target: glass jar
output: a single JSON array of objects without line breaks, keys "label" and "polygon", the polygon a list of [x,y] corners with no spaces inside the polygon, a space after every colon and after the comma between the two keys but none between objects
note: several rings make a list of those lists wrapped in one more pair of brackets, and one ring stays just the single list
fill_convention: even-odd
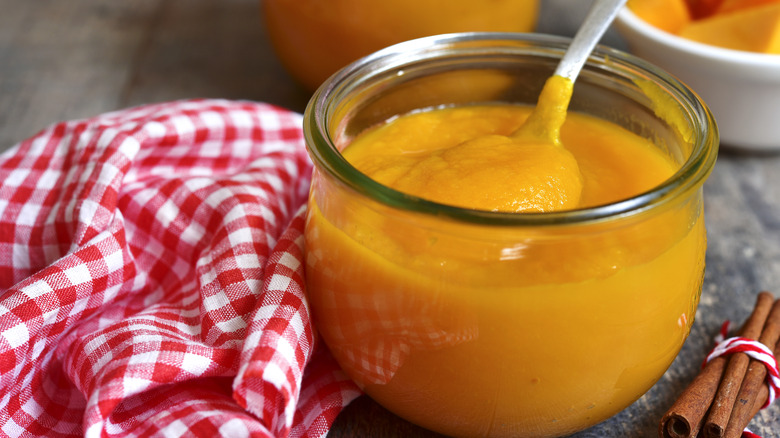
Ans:
[{"label": "glass jar", "polygon": [[708,109],[692,91],[668,74],[628,54],[605,48],[597,49],[577,81],[569,110],[601,118],[646,138],[680,167],[671,178],[649,191],[615,203],[576,210],[547,213],[507,213],[471,210],[431,202],[384,187],[353,168],[339,153],[359,133],[398,115],[426,108],[497,102],[533,105],[569,42],[553,36],[486,33],[467,33],[423,38],[388,48],[353,63],[328,80],[314,95],[303,117],[307,146],[315,165],[306,226],[306,283],[315,325],[341,366],[371,397],[391,411],[416,424],[451,436],[528,437],[562,436],[589,427],[617,413],[641,396],[661,377],[680,350],[694,319],[703,281],[706,241],[701,189],[715,162],[718,142],[717,126]]},{"label": "glass jar", "polygon": [[381,1],[353,0],[260,0],[270,40],[285,68],[301,83],[310,90],[314,90],[330,75],[354,60],[390,45],[415,38],[444,33],[473,31],[529,32],[534,29],[538,18],[539,0],[403,0]]}]

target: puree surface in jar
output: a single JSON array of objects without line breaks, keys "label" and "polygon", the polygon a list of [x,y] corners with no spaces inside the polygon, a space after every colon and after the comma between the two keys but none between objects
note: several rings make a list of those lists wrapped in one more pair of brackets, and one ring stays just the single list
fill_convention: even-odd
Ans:
[{"label": "puree surface in jar", "polygon": [[[315,179],[306,227],[308,291],[315,323],[340,365],[373,398],[396,414],[425,427],[453,436],[559,436],[589,427],[620,411],[650,388],[675,358],[691,326],[701,286],[704,262],[705,234],[699,196],[614,221],[547,227],[492,227],[411,213],[396,217],[386,205],[361,201],[360,195],[347,190],[328,189]],[[527,107],[498,104],[437,109],[404,115],[359,135],[341,152],[354,167],[382,184],[425,198],[469,208],[508,211],[566,210],[616,202],[650,190],[671,177],[680,165],[650,142],[611,123],[576,113],[569,113],[559,136],[576,161],[582,190],[574,206],[560,201],[557,194],[527,181],[544,180],[546,170],[525,167],[524,188],[540,201],[513,203],[513,173],[523,154],[490,145],[460,155],[456,164],[447,161],[447,151],[474,138],[512,134],[531,113]],[[560,179],[573,177],[563,169]]]}]

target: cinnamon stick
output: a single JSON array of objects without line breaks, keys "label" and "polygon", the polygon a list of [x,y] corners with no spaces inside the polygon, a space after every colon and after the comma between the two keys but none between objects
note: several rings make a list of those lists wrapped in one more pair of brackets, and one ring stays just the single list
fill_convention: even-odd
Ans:
[{"label": "cinnamon stick", "polygon": [[[768,396],[768,391],[765,381],[767,373],[766,367],[761,361],[751,360],[746,374],[738,395],[724,434],[725,438],[739,438],[745,428],[756,413],[756,403],[759,403],[758,410],[762,407]],[[778,342],[780,338],[780,299],[774,305],[758,341],[773,349],[774,356],[779,358],[780,348]],[[759,397],[762,387],[766,393],[763,397]]]},{"label": "cinnamon stick", "polygon": [[[689,385],[662,418],[659,429],[659,435],[665,438],[691,438],[696,437],[701,427],[705,416],[717,392],[727,361],[727,357],[718,357],[707,363],[704,368]],[[761,292],[757,297],[755,307],[742,328],[741,335],[747,337],[752,335],[752,339],[758,337],[770,312],[774,298],[769,292]]]},{"label": "cinnamon stick", "polygon": [[[709,438],[723,438],[725,431],[748,367],[750,363],[750,357],[743,353],[735,353],[727,358],[727,364],[704,426],[705,436]],[[773,296],[767,292],[762,292],[759,296],[759,300],[768,300],[767,315],[761,323],[750,327],[746,326],[741,336],[748,339],[756,340],[760,337],[766,319],[774,301]]]},{"label": "cinnamon stick", "polygon": [[726,357],[719,357],[708,362],[704,369],[693,380],[661,420],[660,436],[664,438],[691,438],[696,437],[701,426],[705,415],[715,394],[726,363]]}]

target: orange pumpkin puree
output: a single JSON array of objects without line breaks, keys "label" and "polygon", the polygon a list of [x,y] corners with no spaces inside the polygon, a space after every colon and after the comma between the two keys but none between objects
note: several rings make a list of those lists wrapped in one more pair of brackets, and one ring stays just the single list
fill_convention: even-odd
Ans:
[{"label": "orange pumpkin puree", "polygon": [[[323,186],[314,188],[306,228],[308,294],[318,330],[345,371],[382,405],[417,424],[454,436],[557,436],[579,430],[610,417],[635,400],[655,383],[676,356],[691,326],[701,286],[706,233],[698,201],[641,214],[618,225],[607,222],[553,227],[490,227],[409,213],[391,221],[390,206],[359,200],[360,195]],[[489,144],[462,155],[453,167],[446,154],[472,138],[512,134],[528,116],[530,108],[507,105],[482,105],[431,110],[405,115],[358,136],[342,151],[345,158],[359,170],[381,183],[418,196],[468,208],[515,211],[560,210],[590,207],[626,199],[649,190],[671,177],[680,166],[645,140],[609,122],[570,112],[560,131],[561,142],[577,162],[583,191],[572,206],[542,183],[548,175],[544,167],[523,167],[524,151]],[[514,191],[517,165],[524,173],[519,188],[539,194],[538,198]],[[558,170],[564,192],[571,176],[564,166]],[[556,160],[558,151],[550,145],[544,152]]]}]

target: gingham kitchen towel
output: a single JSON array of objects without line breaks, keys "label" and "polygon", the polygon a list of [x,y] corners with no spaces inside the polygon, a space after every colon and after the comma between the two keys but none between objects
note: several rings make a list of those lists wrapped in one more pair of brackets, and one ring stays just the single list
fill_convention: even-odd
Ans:
[{"label": "gingham kitchen towel", "polygon": [[56,124],[0,155],[0,436],[197,436],[324,437],[338,412],[360,393],[315,336],[303,290],[303,219],[311,169],[300,134],[300,115],[266,104],[218,100],[193,100],[143,106],[87,119]]}]

